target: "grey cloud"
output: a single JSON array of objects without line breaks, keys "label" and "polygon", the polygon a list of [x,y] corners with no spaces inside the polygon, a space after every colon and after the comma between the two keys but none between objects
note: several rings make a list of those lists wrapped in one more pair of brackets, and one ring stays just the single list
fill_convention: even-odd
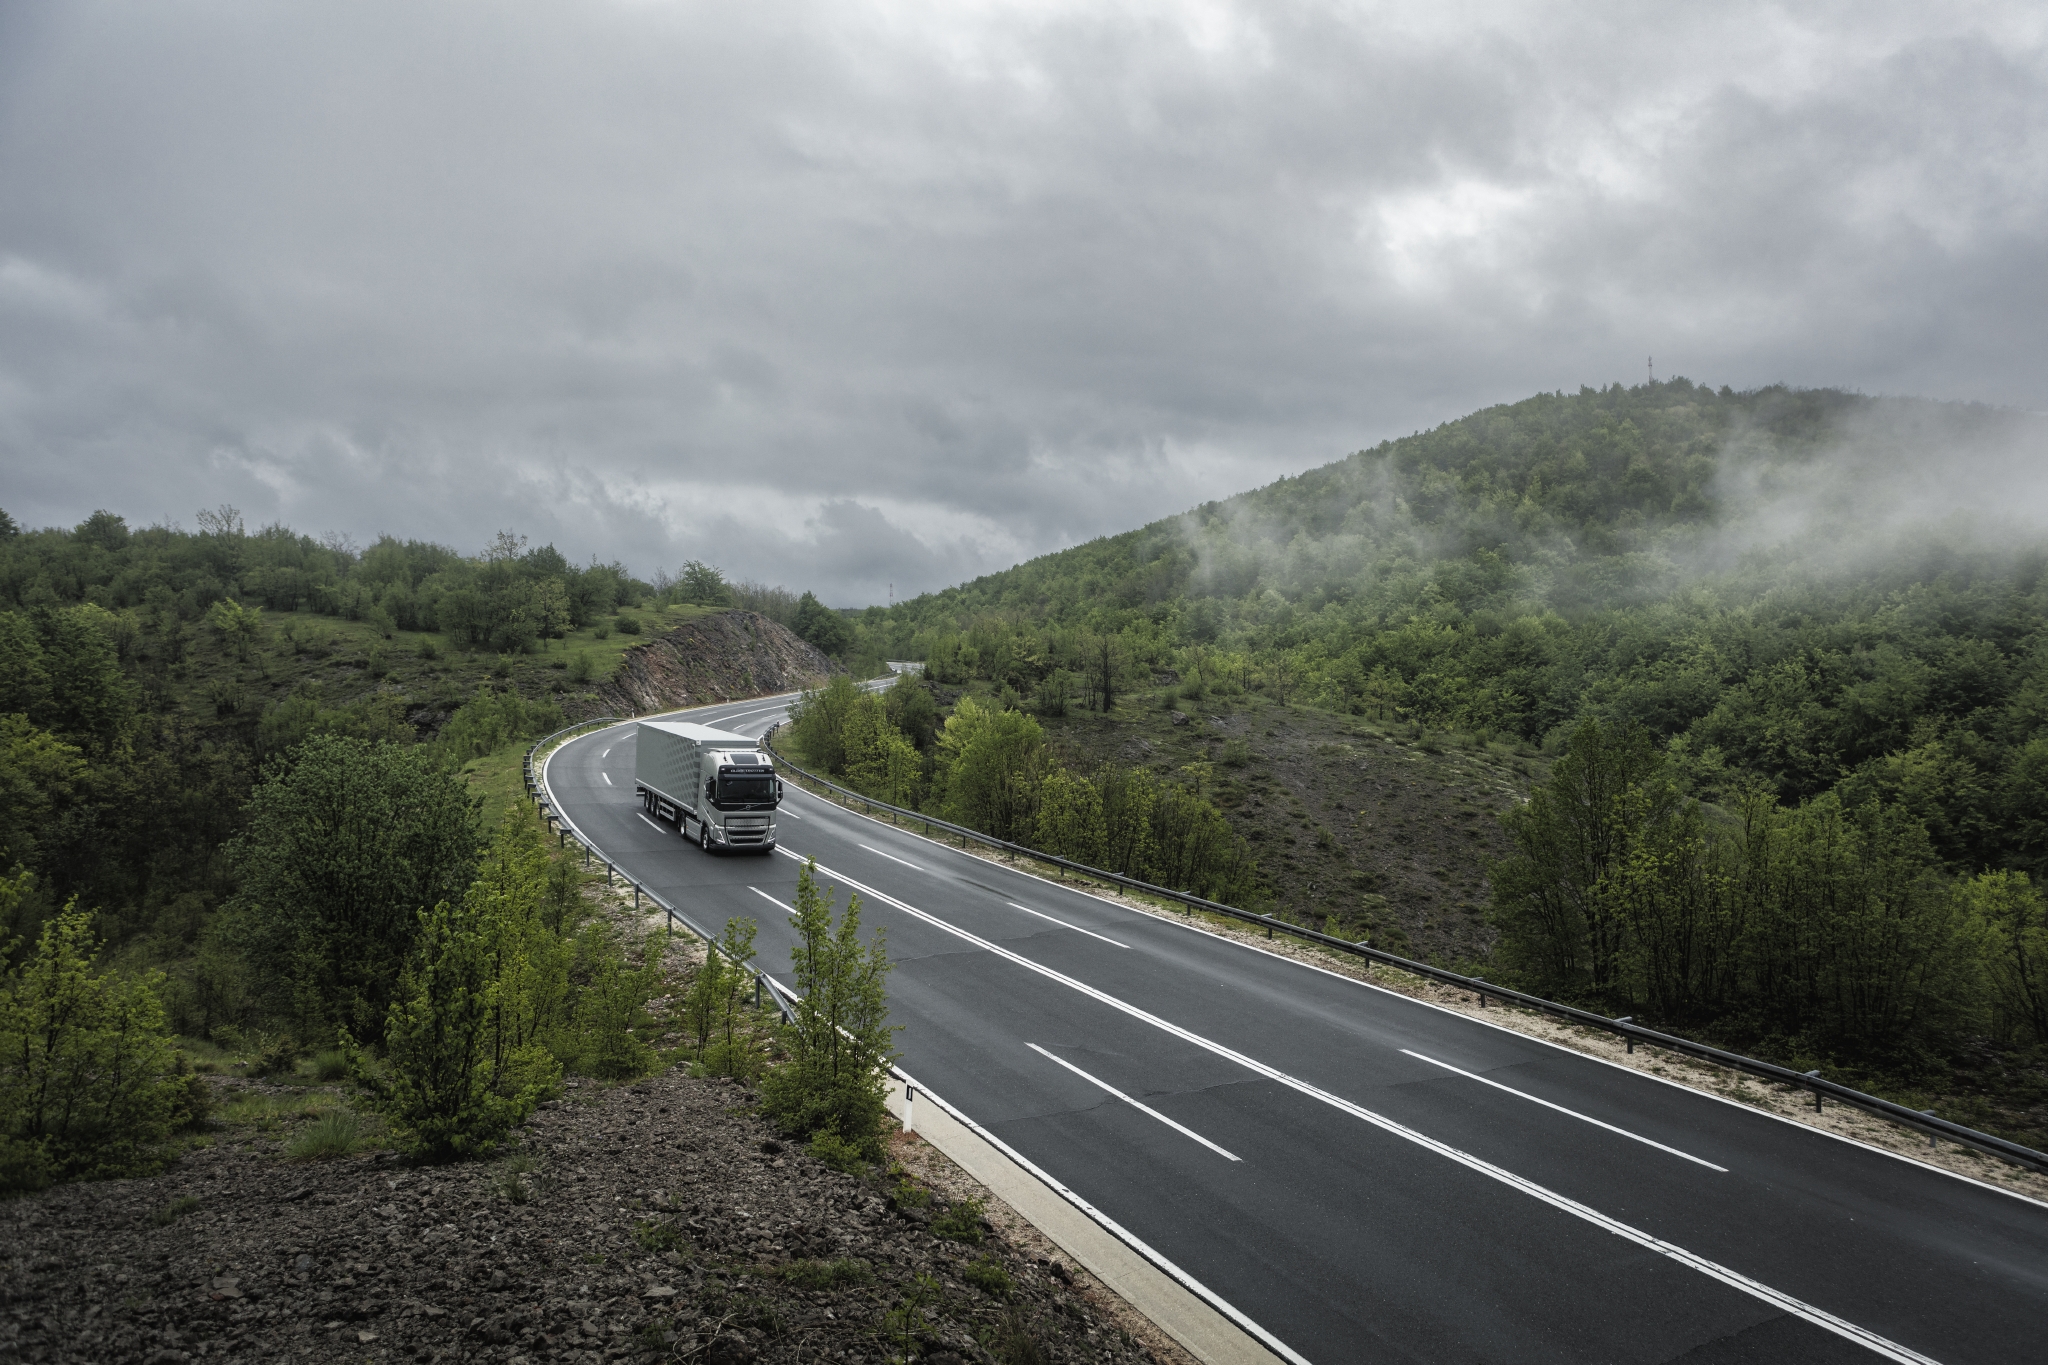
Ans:
[{"label": "grey cloud", "polygon": [[146,522],[226,499],[257,519],[481,545],[500,525],[644,571],[696,557],[852,606],[931,587],[1162,515],[1533,389],[1638,379],[1645,353],[1702,382],[1835,384],[2043,408],[2048,51],[2032,6],[1631,7],[1285,5],[315,5],[252,10],[167,1],[0,10],[0,503],[26,523],[73,522],[102,504]]}]

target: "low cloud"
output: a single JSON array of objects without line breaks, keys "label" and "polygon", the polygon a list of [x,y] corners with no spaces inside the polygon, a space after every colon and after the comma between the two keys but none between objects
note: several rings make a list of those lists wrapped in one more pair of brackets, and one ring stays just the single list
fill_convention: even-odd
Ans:
[{"label": "low cloud", "polygon": [[499,526],[645,572],[692,557],[853,606],[931,588],[1178,511],[1497,401],[1641,376],[1644,359],[1710,384],[1829,384],[2048,409],[2040,360],[2048,301],[2048,55],[2038,6],[1706,7],[1497,6],[894,4],[482,6],[361,3],[238,10],[167,0],[0,10],[0,504],[26,524],[71,524],[101,505],[148,523],[228,500],[259,521],[482,545]]}]

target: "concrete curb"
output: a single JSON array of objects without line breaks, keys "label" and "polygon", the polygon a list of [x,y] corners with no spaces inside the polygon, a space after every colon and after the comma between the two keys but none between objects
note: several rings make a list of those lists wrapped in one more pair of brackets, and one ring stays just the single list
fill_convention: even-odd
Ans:
[{"label": "concrete curb", "polygon": [[[1277,1356],[994,1147],[931,1102],[915,1103],[913,1131],[1024,1217],[1064,1251],[1206,1365],[1286,1365]],[[889,1080],[888,1103],[900,1124],[906,1117],[905,1085],[900,1079]]]}]

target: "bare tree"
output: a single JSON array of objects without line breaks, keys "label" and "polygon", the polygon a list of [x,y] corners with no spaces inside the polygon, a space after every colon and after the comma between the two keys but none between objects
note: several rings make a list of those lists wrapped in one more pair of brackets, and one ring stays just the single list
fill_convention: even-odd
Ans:
[{"label": "bare tree", "polygon": [[216,508],[198,510],[196,518],[202,533],[232,538],[240,538],[244,533],[243,515],[231,505],[223,503]]}]

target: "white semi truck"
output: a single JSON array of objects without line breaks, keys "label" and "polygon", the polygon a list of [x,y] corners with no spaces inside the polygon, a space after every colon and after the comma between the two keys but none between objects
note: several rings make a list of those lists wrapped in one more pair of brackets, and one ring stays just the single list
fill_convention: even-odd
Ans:
[{"label": "white semi truck", "polygon": [[777,841],[776,812],[783,786],[774,773],[768,757],[753,739],[695,724],[672,721],[638,721],[634,780],[645,810],[656,820],[675,823],[684,839],[693,839],[706,851],[773,851]]}]

